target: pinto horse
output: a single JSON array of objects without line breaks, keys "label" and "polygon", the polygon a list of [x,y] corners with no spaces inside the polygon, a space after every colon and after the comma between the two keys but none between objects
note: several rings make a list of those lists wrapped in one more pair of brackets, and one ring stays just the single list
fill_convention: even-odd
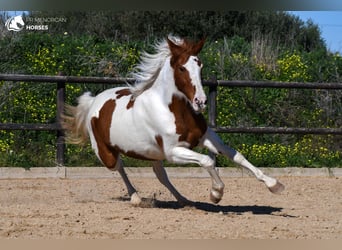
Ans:
[{"label": "pinto horse", "polygon": [[132,204],[139,204],[141,199],[125,173],[120,156],[122,154],[135,158],[153,161],[153,169],[158,179],[174,196],[180,204],[189,206],[192,202],[182,196],[170,182],[162,163],[163,159],[177,164],[196,163],[207,170],[212,180],[212,186],[210,192],[210,198],[212,202],[217,203],[221,200],[224,190],[224,184],[217,173],[214,160],[210,157],[191,150],[197,146],[204,147],[215,154],[222,154],[228,157],[241,166],[248,169],[274,193],[280,193],[285,187],[275,179],[266,175],[262,171],[255,167],[240,153],[224,144],[215,132],[208,127],[205,119],[201,112],[205,109],[207,100],[201,81],[201,70],[203,65],[198,55],[204,44],[204,39],[198,42],[193,42],[176,37],[169,37],[155,44],[156,54],[143,53],[140,62],[132,73],[137,82],[132,86],[118,87],[106,90],[94,97],[88,92],[79,97],[77,107],[67,106],[67,115],[64,115],[64,126],[67,131],[67,141],[77,144],[83,143],[90,137],[92,147],[100,161],[110,170],[117,170],[123,179],[128,191]]}]

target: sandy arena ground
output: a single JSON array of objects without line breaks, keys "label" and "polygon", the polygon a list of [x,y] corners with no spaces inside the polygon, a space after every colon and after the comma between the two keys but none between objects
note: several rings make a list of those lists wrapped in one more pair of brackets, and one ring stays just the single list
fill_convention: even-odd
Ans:
[{"label": "sandy arena ground", "polygon": [[133,207],[128,200],[123,183],[120,178],[86,179],[60,179],[56,178],[38,179],[10,179],[0,180],[0,238],[69,239],[91,238],[126,239],[248,239],[254,238],[267,239],[342,239],[342,179],[334,177],[280,177],[281,182],[286,185],[286,189],[282,195],[271,194],[265,186],[254,178],[222,178],[226,185],[224,197],[217,206],[209,201],[210,178],[172,178],[171,180],[178,190],[189,199],[197,202],[195,207],[179,207],[173,197],[155,178],[130,178],[142,197],[146,198],[143,207]]}]

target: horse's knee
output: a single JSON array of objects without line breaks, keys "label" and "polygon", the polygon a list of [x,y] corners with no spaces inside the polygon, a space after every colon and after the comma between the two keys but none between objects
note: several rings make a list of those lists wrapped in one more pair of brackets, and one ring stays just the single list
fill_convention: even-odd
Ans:
[{"label": "horse's knee", "polygon": [[232,159],[235,163],[242,164],[246,159],[240,152],[236,151],[235,152],[235,153],[232,157]]},{"label": "horse's knee", "polygon": [[200,165],[206,169],[213,168],[214,168],[215,164],[214,160],[210,157],[206,155],[201,159],[200,164],[202,164]]}]

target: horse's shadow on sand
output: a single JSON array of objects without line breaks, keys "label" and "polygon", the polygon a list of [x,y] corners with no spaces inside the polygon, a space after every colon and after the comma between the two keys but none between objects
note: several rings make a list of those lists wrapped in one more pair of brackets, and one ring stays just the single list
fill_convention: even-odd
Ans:
[{"label": "horse's shadow on sand", "polygon": [[[273,207],[269,206],[260,206],[256,205],[250,206],[234,206],[228,205],[226,206],[203,202],[192,202],[190,206],[188,207],[190,207],[207,212],[216,213],[221,213],[225,214],[230,213],[241,214],[245,213],[250,212],[254,214],[271,214],[275,212],[281,212],[282,208]],[[179,209],[184,208],[184,206],[181,206],[178,202],[174,201],[163,201],[155,200],[154,202],[154,206],[158,208],[162,208]]]},{"label": "horse's shadow on sand", "polygon": [[[163,201],[153,198],[142,198],[142,203],[138,205],[138,207],[147,208],[152,208],[175,209],[179,209],[190,208],[212,213],[220,213],[227,214],[231,213],[238,214],[248,213],[264,215],[272,215],[270,214],[281,212],[283,208],[268,206],[251,205],[243,206],[236,206],[226,205],[228,206],[214,204],[205,202],[191,202],[191,204],[184,206],[180,204],[176,201]],[[118,200],[125,201],[129,201],[129,198],[125,197],[120,197],[116,199]]]}]

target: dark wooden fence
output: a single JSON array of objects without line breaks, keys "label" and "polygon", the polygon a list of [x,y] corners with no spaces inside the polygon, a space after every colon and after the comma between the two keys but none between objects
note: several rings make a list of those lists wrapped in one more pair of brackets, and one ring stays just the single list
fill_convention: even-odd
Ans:
[{"label": "dark wooden fence", "polygon": [[[286,88],[309,89],[322,89],[333,90],[342,89],[342,83],[307,83],[293,82],[289,83],[281,82],[257,81],[230,81],[211,79],[203,81],[203,85],[209,87],[208,102],[208,112],[209,126],[213,128],[216,132],[229,133],[247,133],[280,134],[337,134],[342,135],[342,128],[299,128],[277,127],[223,127],[217,126],[216,120],[217,116],[217,92],[218,86],[233,88],[238,87],[267,88]],[[0,81],[8,81],[19,82],[17,81],[36,83],[56,83],[57,91],[57,122],[52,124],[26,124],[0,123],[0,130],[44,130],[57,131],[57,148],[56,157],[58,166],[64,164],[64,153],[65,149],[64,134],[59,122],[64,109],[65,95],[65,88],[66,84],[80,83],[99,84],[107,84],[122,85],[127,83],[132,83],[135,79],[126,78],[92,77],[58,76],[49,76],[6,74],[0,74]]]}]

